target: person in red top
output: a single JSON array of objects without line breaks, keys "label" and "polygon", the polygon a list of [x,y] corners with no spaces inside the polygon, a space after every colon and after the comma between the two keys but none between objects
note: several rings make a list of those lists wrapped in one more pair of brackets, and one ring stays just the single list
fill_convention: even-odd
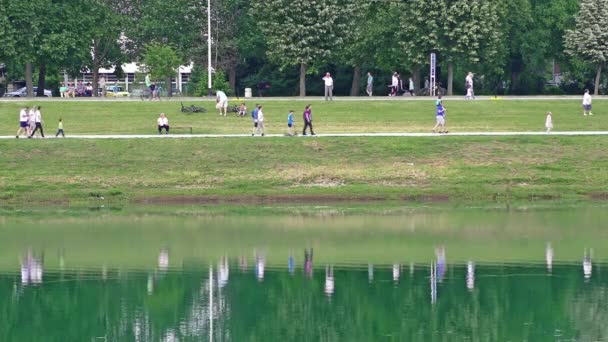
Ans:
[{"label": "person in red top", "polygon": [[315,135],[312,124],[312,117],[311,104],[307,105],[303,114],[304,123],[303,134],[303,135],[307,135],[306,132],[307,127],[310,127],[310,131],[311,135]]}]

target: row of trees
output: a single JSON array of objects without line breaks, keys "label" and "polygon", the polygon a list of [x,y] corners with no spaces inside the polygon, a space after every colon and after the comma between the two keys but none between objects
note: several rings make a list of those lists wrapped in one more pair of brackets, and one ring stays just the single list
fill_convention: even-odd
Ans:
[{"label": "row of trees", "polygon": [[[396,70],[411,76],[419,86],[428,68],[428,56],[432,51],[438,54],[441,76],[449,94],[462,90],[462,79],[467,71],[474,71],[483,90],[491,93],[502,87],[514,94],[542,92],[553,61],[557,63],[570,80],[580,80],[574,87],[582,89],[595,73],[595,91],[600,90],[601,72],[608,56],[608,1],[601,0],[343,0],[213,0],[211,4],[212,16],[212,66],[228,77],[228,83],[233,90],[245,86],[253,86],[263,80],[273,84],[272,93],[289,95],[315,93],[321,84],[316,76],[312,82],[307,76],[329,70],[337,74],[338,92],[360,95],[361,91],[361,74],[365,71],[388,76]],[[202,75],[200,68],[207,68],[207,0],[0,0],[0,60],[9,66],[9,79],[25,79],[31,89],[33,74],[37,70],[38,93],[43,91],[48,76],[58,75],[64,70],[73,75],[91,69],[97,86],[97,68],[115,66],[128,61],[144,61],[156,78],[169,77],[176,64],[195,63],[199,69],[195,74]],[[202,77],[194,77],[195,82],[202,81]]]}]

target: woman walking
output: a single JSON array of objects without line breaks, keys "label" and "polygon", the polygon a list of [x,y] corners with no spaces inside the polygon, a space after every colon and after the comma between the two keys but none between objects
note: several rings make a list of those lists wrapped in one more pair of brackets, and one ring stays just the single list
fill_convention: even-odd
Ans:
[{"label": "woman walking", "polygon": [[311,106],[310,104],[305,107],[305,111],[303,112],[304,126],[303,131],[303,135],[308,135],[306,134],[307,126],[308,128],[309,126],[311,135],[315,135],[312,124],[312,115]]}]

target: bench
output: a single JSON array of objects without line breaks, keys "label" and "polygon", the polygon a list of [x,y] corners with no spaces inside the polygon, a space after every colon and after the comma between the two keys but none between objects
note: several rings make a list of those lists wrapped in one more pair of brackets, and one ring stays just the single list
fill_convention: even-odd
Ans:
[{"label": "bench", "polygon": [[191,126],[170,126],[171,131],[173,131],[175,129],[184,129],[188,130],[189,128],[190,134],[193,134],[193,127]]}]

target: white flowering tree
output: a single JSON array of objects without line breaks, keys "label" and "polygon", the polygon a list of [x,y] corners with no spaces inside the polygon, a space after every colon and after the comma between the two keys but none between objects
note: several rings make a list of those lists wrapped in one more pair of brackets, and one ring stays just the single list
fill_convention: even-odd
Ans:
[{"label": "white flowering tree", "polygon": [[348,17],[348,6],[344,6],[347,0],[255,0],[253,5],[255,19],[266,39],[267,49],[266,53],[269,59],[284,68],[299,65],[300,71],[299,93],[301,97],[306,95],[305,77],[308,69],[311,65],[327,62],[343,43],[347,28],[346,21]]},{"label": "white flowering tree", "polygon": [[594,94],[599,95],[599,87],[602,70],[608,59],[608,1],[604,0],[582,0],[579,12],[576,17],[574,30],[567,30],[565,36],[566,53],[574,57],[579,58],[590,64],[595,65],[596,71]]}]

